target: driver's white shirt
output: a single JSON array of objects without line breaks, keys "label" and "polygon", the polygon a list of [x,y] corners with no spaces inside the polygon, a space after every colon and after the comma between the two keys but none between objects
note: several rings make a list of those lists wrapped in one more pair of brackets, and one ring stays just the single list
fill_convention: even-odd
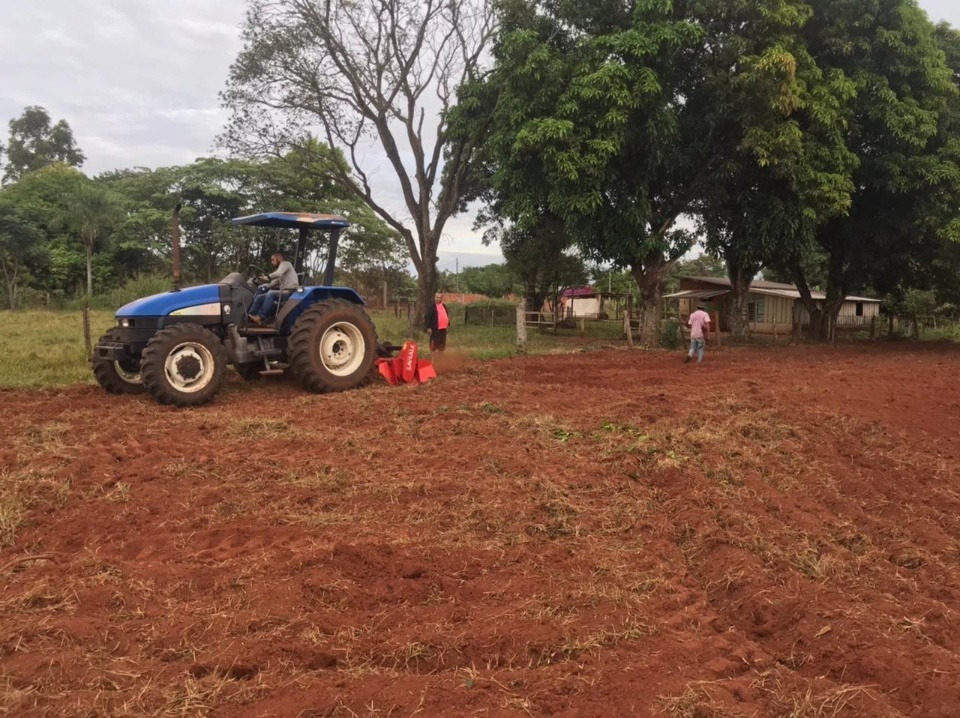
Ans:
[{"label": "driver's white shirt", "polygon": [[275,271],[269,274],[271,281],[271,288],[277,288],[281,290],[292,289],[296,288],[299,284],[298,278],[293,266],[289,261],[285,260],[280,263]]}]

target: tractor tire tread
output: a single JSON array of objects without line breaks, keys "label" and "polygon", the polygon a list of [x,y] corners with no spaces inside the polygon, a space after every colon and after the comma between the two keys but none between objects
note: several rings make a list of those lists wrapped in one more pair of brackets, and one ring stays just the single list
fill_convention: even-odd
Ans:
[{"label": "tractor tire tread", "polygon": [[[352,389],[369,383],[369,375],[376,357],[376,349],[378,338],[375,326],[361,306],[344,299],[335,298],[321,301],[305,310],[294,326],[288,344],[288,353],[291,373],[304,389],[316,393],[322,393]],[[340,386],[333,385],[317,371],[312,355],[311,348],[315,341],[315,332],[317,325],[324,321],[331,313],[345,311],[355,315],[359,323],[365,324],[372,334],[372,347],[367,347],[369,355],[363,363],[370,365],[364,370],[358,370],[359,377],[351,384]]]},{"label": "tractor tire tread", "polygon": [[[157,332],[148,342],[143,352],[141,364],[141,376],[145,388],[158,403],[180,407],[199,406],[212,400],[223,381],[225,369],[229,361],[226,351],[218,337],[209,330],[197,324],[183,323],[169,326]],[[166,358],[173,346],[180,342],[188,340],[198,341],[202,339],[213,355],[215,366],[215,375],[207,387],[195,394],[189,395],[177,392],[167,384],[164,367]]]},{"label": "tractor tire tread", "polygon": [[[118,395],[138,395],[144,393],[145,389],[142,383],[132,383],[123,379],[116,371],[115,362],[94,357],[93,362],[93,372],[97,381],[108,393]],[[98,344],[102,342],[120,342],[123,336],[117,329],[110,329],[98,340]]]}]

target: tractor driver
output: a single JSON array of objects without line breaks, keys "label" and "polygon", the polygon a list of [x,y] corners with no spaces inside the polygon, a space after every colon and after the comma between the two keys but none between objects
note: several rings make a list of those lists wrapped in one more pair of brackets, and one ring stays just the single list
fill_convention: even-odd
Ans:
[{"label": "tractor driver", "polygon": [[298,285],[298,277],[291,263],[285,260],[283,254],[278,252],[271,255],[270,262],[277,269],[268,275],[261,275],[259,280],[266,283],[260,287],[261,292],[255,297],[248,315],[249,320],[255,324],[260,325],[272,314],[283,291],[295,289]]}]

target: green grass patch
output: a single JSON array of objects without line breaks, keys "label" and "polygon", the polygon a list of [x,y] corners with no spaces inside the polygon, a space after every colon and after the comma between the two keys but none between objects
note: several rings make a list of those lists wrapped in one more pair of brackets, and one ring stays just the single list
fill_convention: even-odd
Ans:
[{"label": "green grass patch", "polygon": [[[4,330],[0,339],[4,361],[0,363],[0,388],[32,388],[94,382],[91,369],[85,358],[82,316],[80,311],[61,312],[37,310],[37,311],[3,312]],[[91,334],[93,343],[115,322],[111,311],[92,310],[91,315]]]},{"label": "green grass patch", "polygon": [[[32,310],[2,313],[5,330],[0,338],[0,350],[5,359],[0,365],[0,388],[36,388],[95,382],[90,365],[86,360],[83,342],[82,312],[78,310]],[[463,306],[452,305],[453,324],[448,334],[447,351],[477,360],[505,358],[516,354],[516,327],[463,325]],[[544,330],[528,329],[527,354],[548,354],[588,350],[623,341],[621,326],[615,322],[586,322],[584,337],[578,329]],[[406,315],[396,317],[393,311],[370,311],[381,341],[401,344],[409,337],[419,344],[423,355],[429,357],[428,336],[417,323],[411,336]],[[91,333],[94,344],[115,323],[112,310],[93,309],[91,313]]]}]

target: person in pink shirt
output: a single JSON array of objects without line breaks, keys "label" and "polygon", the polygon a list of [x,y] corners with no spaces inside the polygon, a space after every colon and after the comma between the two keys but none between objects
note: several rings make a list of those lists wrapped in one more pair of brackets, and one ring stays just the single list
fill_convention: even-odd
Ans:
[{"label": "person in pink shirt", "polygon": [[706,337],[709,333],[710,321],[709,315],[701,304],[690,316],[688,321],[691,331],[691,343],[689,352],[685,359],[685,363],[690,363],[695,353],[697,356],[697,364],[702,363],[703,356]]},{"label": "person in pink shirt", "polygon": [[429,306],[426,312],[425,321],[426,328],[430,336],[430,350],[432,355],[440,356],[445,351],[447,330],[450,324],[449,314],[443,300],[443,294],[437,293],[435,297],[435,303]]}]

